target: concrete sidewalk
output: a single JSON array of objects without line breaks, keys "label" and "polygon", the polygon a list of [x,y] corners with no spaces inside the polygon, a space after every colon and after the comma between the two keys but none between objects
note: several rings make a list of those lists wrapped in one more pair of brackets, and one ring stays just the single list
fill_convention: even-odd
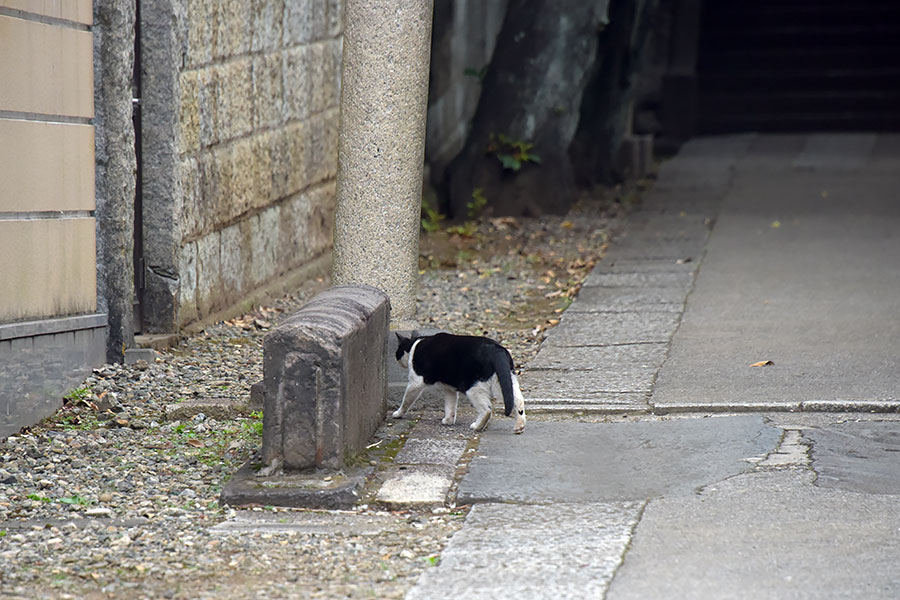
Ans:
[{"label": "concrete sidewalk", "polygon": [[895,566],[900,556],[900,401],[900,137],[877,135],[744,136],[694,140],[662,167],[657,185],[588,280],[521,379],[532,417],[524,436],[493,429],[483,434],[458,488],[458,502],[474,504],[466,523],[444,552],[439,566],[426,572],[406,598],[745,598],[896,598],[900,592]]}]

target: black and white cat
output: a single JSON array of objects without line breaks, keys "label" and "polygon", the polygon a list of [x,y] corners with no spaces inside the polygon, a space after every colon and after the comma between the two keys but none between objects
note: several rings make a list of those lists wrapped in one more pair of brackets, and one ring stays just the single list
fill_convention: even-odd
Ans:
[{"label": "black and white cat", "polygon": [[522,433],[526,424],[524,401],[515,373],[512,359],[508,351],[498,343],[486,337],[462,336],[445,333],[439,333],[431,336],[408,338],[397,333],[398,345],[396,357],[402,366],[408,368],[408,384],[400,406],[393,414],[393,418],[401,418],[429,385],[437,387],[445,391],[445,415],[442,421],[443,425],[453,425],[456,421],[458,393],[464,393],[469,399],[478,414],[470,427],[477,432],[485,429],[492,415],[490,398],[502,396],[507,417],[516,409],[515,433]]}]

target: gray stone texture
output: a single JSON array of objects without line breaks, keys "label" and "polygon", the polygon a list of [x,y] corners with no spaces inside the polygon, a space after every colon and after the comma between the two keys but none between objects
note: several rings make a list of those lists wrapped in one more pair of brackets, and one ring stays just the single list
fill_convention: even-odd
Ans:
[{"label": "gray stone texture", "polygon": [[[745,173],[740,162],[709,244],[696,284],[654,391],[653,404],[663,406],[688,400],[713,406],[729,406],[760,402],[812,405],[819,402],[890,402],[898,400],[897,340],[900,336],[900,278],[896,277],[900,251],[896,236],[900,223],[896,194],[900,181],[896,173],[883,173],[859,164],[859,136],[832,136],[829,144],[816,136],[805,145],[803,164],[822,165],[800,169],[784,165]],[[835,167],[837,148],[846,147],[845,168]],[[822,146],[830,149],[825,162],[813,160]],[[764,368],[750,368],[751,364],[768,359],[775,364]]]},{"label": "gray stone texture", "polygon": [[279,277],[309,265],[326,254],[332,243],[338,129],[343,0],[264,0],[217,2],[210,0],[176,0],[171,3],[157,3],[142,10],[146,90],[144,117],[145,179],[145,238],[147,262],[147,330],[170,331],[229,307]]},{"label": "gray stone texture", "polygon": [[544,346],[576,347],[649,343],[668,343],[677,327],[680,317],[679,313],[660,311],[644,311],[640,312],[622,312],[599,315],[587,322],[575,315],[564,315],[558,326],[551,330]]},{"label": "gray stone texture", "polygon": [[493,600],[499,598],[603,598],[627,547],[631,532],[638,521],[642,506],[640,502],[600,503],[593,502],[584,504],[556,504],[545,506],[498,504],[480,504],[473,507],[463,528],[457,532],[441,555],[440,564],[435,568],[427,569],[406,596],[406,600],[431,600],[437,598],[449,598]]},{"label": "gray stone texture", "polygon": [[94,106],[95,172],[98,273],[98,309],[108,315],[106,357],[108,362],[122,362],[125,349],[134,345],[134,333],[132,323],[132,307],[134,296],[133,236],[136,175],[135,135],[132,119],[131,87],[134,65],[134,45],[133,32],[136,15],[134,0],[123,2],[104,0],[94,2]]},{"label": "gray stone texture", "polygon": [[324,291],[269,333],[264,340],[264,406],[263,459],[266,464],[280,463],[287,471],[319,467],[338,469],[345,465],[345,459],[365,446],[384,416],[386,407],[386,380],[385,359],[390,311],[389,299],[382,291],[366,286],[340,286]]},{"label": "gray stone texture", "polygon": [[896,460],[900,449],[900,431],[895,421],[880,422],[847,422],[804,431],[804,435],[811,443],[812,467],[817,474],[816,485],[821,487],[836,488],[872,494],[885,494],[900,495],[900,463]]},{"label": "gray stone texture", "polygon": [[769,426],[758,416],[738,416],[617,423],[580,423],[530,422],[526,433],[510,442],[508,433],[490,429],[482,434],[477,454],[470,463],[468,472],[459,487],[458,502],[528,502],[533,503],[615,501],[667,496],[690,496],[702,487],[748,470],[752,464],[746,459],[763,456],[776,449],[782,430]]},{"label": "gray stone texture", "polygon": [[401,467],[393,471],[382,485],[375,498],[378,502],[392,507],[409,506],[442,506],[445,502],[456,470],[454,466],[435,465],[417,465],[413,470]]},{"label": "gray stone texture", "polygon": [[362,283],[385,290],[391,298],[392,316],[399,328],[409,326],[415,318],[415,286],[418,275],[418,240],[420,221],[432,14],[432,0],[412,0],[398,4],[392,0],[346,0],[341,97],[341,122],[333,266],[333,279],[336,284]]},{"label": "gray stone texture", "polygon": [[811,478],[790,470],[747,474],[723,481],[694,496],[652,500],[643,513],[623,563],[605,597],[611,600],[659,598],[790,598],[794,599],[895,598],[900,594],[900,581],[896,576],[896,557],[900,551],[900,525],[895,496],[863,494],[811,486]]}]

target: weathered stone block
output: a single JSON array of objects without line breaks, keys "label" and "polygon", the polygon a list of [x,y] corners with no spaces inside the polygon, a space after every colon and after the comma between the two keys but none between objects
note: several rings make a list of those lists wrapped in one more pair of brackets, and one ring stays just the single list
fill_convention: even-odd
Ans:
[{"label": "weathered stone block", "polygon": [[197,319],[196,291],[197,287],[197,244],[193,242],[183,246],[179,252],[178,277],[179,308],[178,313],[178,323],[184,323]]},{"label": "weathered stone block", "polygon": [[179,142],[178,147],[180,153],[195,152],[200,149],[200,100],[199,79],[197,71],[186,71],[181,73],[179,77],[180,97],[179,124]]},{"label": "weathered stone block", "polygon": [[316,67],[313,61],[313,52],[310,46],[298,46],[285,51],[283,57],[284,106],[283,107],[285,120],[305,119],[310,113],[310,107],[313,83],[311,75]]},{"label": "weathered stone block", "polygon": [[206,148],[219,142],[219,133],[217,129],[218,116],[214,80],[217,72],[209,68],[204,68],[197,71],[199,114],[199,139],[201,147]]},{"label": "weathered stone block", "polygon": [[270,51],[281,47],[283,29],[282,25],[284,10],[284,0],[251,0],[252,24],[252,31],[251,50],[255,52],[262,51]]},{"label": "weathered stone block", "polygon": [[281,206],[274,206],[259,213],[250,219],[252,258],[252,265],[250,269],[251,278],[250,285],[257,286],[271,278],[276,274],[278,267],[277,249],[278,245],[278,233],[281,210]]},{"label": "weathered stone block", "polygon": [[283,101],[282,57],[280,51],[256,57],[253,64],[253,91],[254,113],[254,127],[258,128],[275,126],[281,123],[283,114]]},{"label": "weathered stone block", "polygon": [[312,184],[336,177],[337,169],[337,157],[339,113],[339,109],[331,109],[312,116],[307,122],[306,137],[304,141],[304,163],[307,183]]},{"label": "weathered stone block", "polygon": [[322,39],[327,35],[328,24],[327,15],[327,0],[287,0],[285,5],[284,18],[284,42],[285,46],[300,44]]},{"label": "weathered stone block", "polygon": [[343,32],[344,4],[344,0],[327,0],[327,36],[334,37],[340,36]]},{"label": "weathered stone block", "polygon": [[235,224],[220,231],[220,265],[223,288],[229,290],[230,295],[240,295],[246,288],[244,284],[245,278],[245,267],[249,269],[249,264],[244,261],[242,249],[249,246],[243,242],[242,229],[239,224]]},{"label": "weathered stone block", "polygon": [[222,305],[223,289],[221,285],[220,254],[220,232],[211,232],[197,241],[197,306],[201,317],[208,315],[215,309]]},{"label": "weathered stone block", "polygon": [[252,59],[248,57],[232,61],[215,67],[214,85],[217,107],[216,113],[217,117],[216,126],[219,133],[219,139],[225,141],[246,134],[252,129]]},{"label": "weathered stone block", "polygon": [[250,3],[246,0],[220,0],[215,3],[216,9],[214,44],[213,53],[215,58],[226,58],[248,52],[251,45],[251,36],[250,27],[252,22]]},{"label": "weathered stone block", "polygon": [[213,39],[213,28],[214,0],[191,0],[187,5],[187,30],[188,50],[185,57],[188,67],[195,67],[210,62],[212,57]]},{"label": "weathered stone block", "polygon": [[179,161],[177,177],[181,182],[183,192],[180,207],[180,221],[183,239],[194,239],[202,229],[203,214],[200,208],[200,169],[199,162],[193,158],[187,158]]},{"label": "weathered stone block", "polygon": [[307,74],[311,81],[309,103],[309,110],[313,115],[327,109],[329,101],[334,98],[334,91],[329,89],[328,84],[334,80],[330,80],[331,54],[326,41],[309,45],[310,57],[309,65],[311,69]]},{"label": "weathered stone block", "polygon": [[341,469],[347,456],[362,450],[384,417],[386,406],[386,360],[390,307],[387,295],[375,288],[367,286],[338,286],[323,292],[268,334],[264,342],[264,408],[263,461],[269,465],[281,463],[285,469],[294,470],[318,467]]},{"label": "weathered stone block", "polygon": [[296,122],[272,132],[270,149],[272,192],[274,198],[285,198],[294,194],[302,189],[305,181],[305,164],[304,149],[306,134],[305,124],[301,122]]},{"label": "weathered stone block", "polygon": [[278,246],[278,254],[280,263],[287,266],[299,264],[318,256],[332,244],[335,201],[334,182],[327,182],[321,185],[310,188],[284,202],[282,208]]}]

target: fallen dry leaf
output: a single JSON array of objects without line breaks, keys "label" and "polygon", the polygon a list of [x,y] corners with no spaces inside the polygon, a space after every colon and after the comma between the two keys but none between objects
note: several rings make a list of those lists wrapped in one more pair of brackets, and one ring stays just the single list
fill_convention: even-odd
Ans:
[{"label": "fallen dry leaf", "polygon": [[774,365],[774,362],[770,360],[763,360],[765,361],[761,361],[751,364],[750,367],[760,367]]},{"label": "fallen dry leaf", "polygon": [[203,442],[199,440],[195,439],[188,439],[186,443],[191,446],[196,448],[200,448],[204,446]]}]

